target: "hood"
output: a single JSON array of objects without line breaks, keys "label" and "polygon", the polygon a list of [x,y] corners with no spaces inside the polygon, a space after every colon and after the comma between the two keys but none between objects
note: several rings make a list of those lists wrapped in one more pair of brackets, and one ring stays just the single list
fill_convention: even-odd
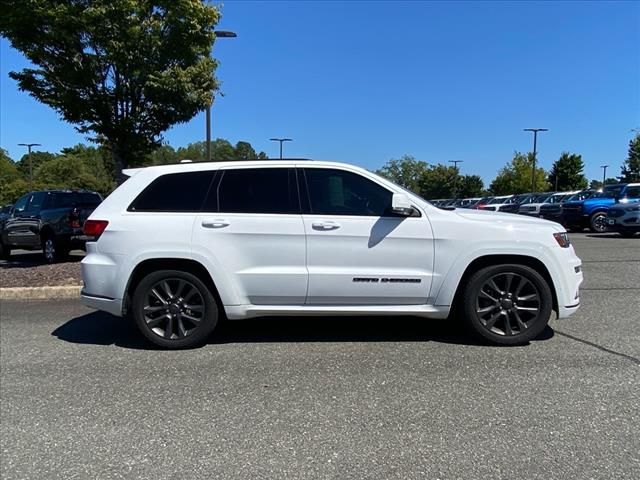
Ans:
[{"label": "hood", "polygon": [[611,197],[598,197],[596,198],[586,199],[581,202],[582,204],[587,205],[611,205],[615,203],[615,199]]},{"label": "hood", "polygon": [[557,223],[546,220],[533,217],[515,214],[478,210],[460,210],[456,209],[455,213],[461,217],[473,221],[494,223],[506,225],[521,226],[526,228],[530,228],[534,226],[549,228],[550,227],[557,231],[564,231],[563,227]]}]

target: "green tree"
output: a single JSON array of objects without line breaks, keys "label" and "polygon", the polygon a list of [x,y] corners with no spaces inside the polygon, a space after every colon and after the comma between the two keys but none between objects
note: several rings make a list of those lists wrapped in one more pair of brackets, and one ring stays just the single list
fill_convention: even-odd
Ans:
[{"label": "green tree", "polygon": [[215,161],[231,161],[236,160],[236,151],[232,144],[229,141],[219,138],[212,142],[211,150],[212,160]]},{"label": "green tree", "polygon": [[458,171],[455,167],[442,164],[430,165],[422,179],[420,186],[420,195],[427,199],[452,198],[455,196],[456,182],[459,180],[458,175]]},{"label": "green tree", "polygon": [[38,168],[37,173],[38,182],[41,188],[87,189],[97,191],[105,195],[109,193],[113,188],[113,184],[111,178],[107,175],[103,165],[101,171],[97,172],[93,170],[94,165],[78,155],[62,155],[42,165]]},{"label": "green tree", "polygon": [[581,155],[573,154],[567,152],[563,152],[558,160],[554,162],[547,178],[548,182],[553,189],[557,191],[563,191],[576,190],[586,188],[588,182],[587,178],[583,175],[584,165]]},{"label": "green tree", "polygon": [[236,143],[234,150],[235,158],[237,160],[245,160],[266,159],[268,158],[265,152],[261,152],[257,153],[250,143],[245,141],[240,141]]},{"label": "green tree", "polygon": [[[525,193],[531,191],[532,175],[533,157],[532,153],[524,154],[516,151],[512,160],[501,169],[496,177],[492,182],[490,186],[490,191],[495,195],[501,195]],[[546,180],[546,171],[542,168],[536,166],[535,175],[535,190],[538,192],[547,190],[549,186]]]},{"label": "green tree", "polygon": [[623,165],[621,171],[622,182],[635,182],[640,181],[640,133],[636,133],[636,135],[629,143],[628,156]]},{"label": "green tree", "polygon": [[169,145],[162,145],[156,149],[150,154],[148,156],[148,161],[145,163],[152,165],[163,165],[168,164],[175,163],[179,160],[178,155],[175,149]]},{"label": "green tree", "polygon": [[425,161],[420,161],[409,155],[405,155],[398,159],[390,159],[383,167],[376,171],[377,174],[382,176],[405,188],[417,193],[421,192],[421,185],[428,170],[428,165]]},{"label": "green tree", "polygon": [[144,161],[147,155],[160,145],[162,133],[175,124],[187,121],[211,104],[212,92],[219,87],[214,75],[217,63],[211,56],[214,39],[214,28],[220,17],[218,7],[199,0],[150,1],[144,0],[30,0],[27,5],[21,0],[2,0],[2,14],[0,18],[0,33],[8,39],[13,47],[25,55],[33,66],[9,74],[18,84],[19,88],[55,110],[82,133],[94,133],[94,139],[109,147],[119,180],[122,168]]},{"label": "green tree", "polygon": [[[604,186],[603,185],[602,181],[596,180],[595,179],[590,181],[589,188],[594,189],[600,189]],[[605,181],[607,185],[612,184],[618,183],[618,179],[609,177]]]},{"label": "green tree", "polygon": [[[100,193],[107,194],[115,187],[113,180],[113,176],[109,170],[110,156],[108,150],[91,146],[87,146],[82,144],[78,144],[73,147],[69,147],[61,149],[61,155],[65,157],[74,157],[80,159],[84,166],[84,172],[91,175],[95,178],[97,187],[96,188]],[[77,187],[80,188],[89,188],[87,187]],[[39,181],[44,180],[39,178]]]},{"label": "green tree", "polygon": [[[40,165],[56,158],[57,158],[57,155],[49,152],[43,151],[32,151],[31,155],[31,159],[33,172],[35,172]],[[25,179],[28,179],[30,170],[29,163],[29,156],[26,152],[17,163],[17,169],[21,172]]]},{"label": "green tree", "polygon": [[201,141],[188,144],[186,147],[179,147],[176,151],[176,156],[178,161],[184,160],[186,159],[194,161],[206,161],[206,142]]},{"label": "green tree", "polygon": [[18,168],[17,164],[9,157],[7,152],[3,149],[0,149],[0,206],[14,202],[19,197],[28,191],[28,185],[26,181]]},{"label": "green tree", "polygon": [[484,190],[484,183],[481,177],[477,175],[464,175],[459,178],[457,185],[457,198],[465,198],[482,197]]}]

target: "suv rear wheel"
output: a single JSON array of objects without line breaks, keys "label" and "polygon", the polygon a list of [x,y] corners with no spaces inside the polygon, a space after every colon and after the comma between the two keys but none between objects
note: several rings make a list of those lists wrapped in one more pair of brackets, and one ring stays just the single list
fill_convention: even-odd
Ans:
[{"label": "suv rear wheel", "polygon": [[501,345],[517,345],[526,343],[535,338],[542,332],[548,323],[552,309],[552,292],[546,280],[535,270],[524,265],[506,264],[483,268],[471,276],[464,292],[464,303],[465,319],[472,331],[493,343]]},{"label": "suv rear wheel", "polygon": [[137,326],[143,335],[154,344],[167,348],[186,348],[198,346],[204,343],[215,328],[218,321],[218,308],[214,297],[206,285],[196,276],[191,273],[173,270],[163,270],[150,273],[138,284],[133,295],[132,306],[133,316]]},{"label": "suv rear wheel", "polygon": [[42,248],[44,257],[46,262],[50,264],[55,263],[63,259],[68,253],[56,238],[53,234],[48,234],[43,238],[42,243]]}]

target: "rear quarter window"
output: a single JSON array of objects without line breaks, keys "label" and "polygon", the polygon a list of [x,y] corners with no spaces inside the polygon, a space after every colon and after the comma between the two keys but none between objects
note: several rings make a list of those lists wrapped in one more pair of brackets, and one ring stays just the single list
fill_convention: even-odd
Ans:
[{"label": "rear quarter window", "polygon": [[128,211],[145,212],[199,212],[202,206],[216,171],[197,171],[162,175],[149,184],[136,198],[128,208]]},{"label": "rear quarter window", "polygon": [[95,207],[101,203],[102,199],[100,195],[94,192],[76,192],[73,199],[74,203],[79,207]]}]

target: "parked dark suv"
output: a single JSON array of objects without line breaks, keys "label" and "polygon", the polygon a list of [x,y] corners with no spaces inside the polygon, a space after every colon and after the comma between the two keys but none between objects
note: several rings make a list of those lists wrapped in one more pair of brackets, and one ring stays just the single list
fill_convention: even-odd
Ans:
[{"label": "parked dark suv", "polygon": [[101,202],[102,198],[98,193],[90,191],[53,190],[29,192],[17,200],[10,215],[5,221],[0,234],[0,255],[6,259],[10,254],[12,249],[18,248],[31,250],[42,249],[47,263],[53,263],[67,255],[70,250],[78,248],[84,249],[85,241],[82,230],[84,221]]}]

